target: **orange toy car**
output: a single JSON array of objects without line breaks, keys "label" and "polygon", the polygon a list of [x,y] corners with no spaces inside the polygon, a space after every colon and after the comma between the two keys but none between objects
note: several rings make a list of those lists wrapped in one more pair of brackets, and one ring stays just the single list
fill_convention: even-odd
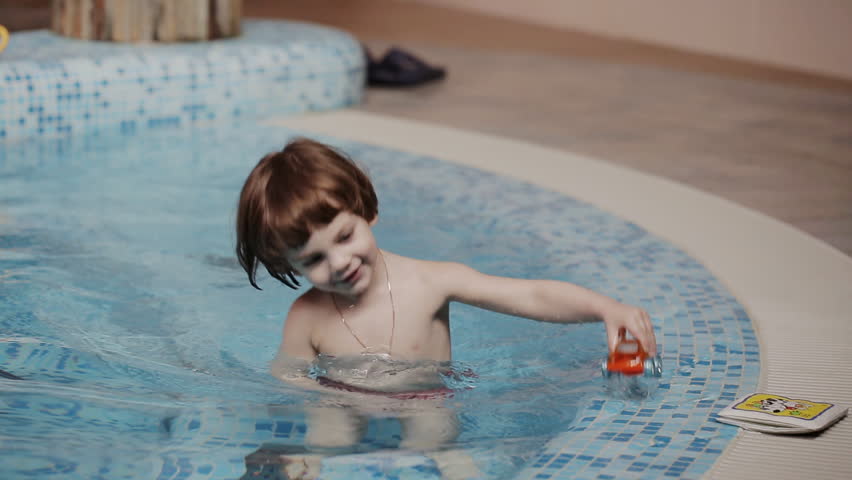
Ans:
[{"label": "orange toy car", "polygon": [[637,340],[632,338],[628,339],[623,331],[619,333],[619,342],[616,347],[602,363],[602,372],[604,377],[608,377],[614,374],[619,374],[627,376],[643,375],[649,377],[658,377],[662,376],[662,362],[660,356],[653,357],[647,354]]}]

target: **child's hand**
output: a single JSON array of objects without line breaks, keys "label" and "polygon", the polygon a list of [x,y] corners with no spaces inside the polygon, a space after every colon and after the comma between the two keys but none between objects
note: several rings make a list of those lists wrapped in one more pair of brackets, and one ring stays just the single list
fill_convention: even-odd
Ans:
[{"label": "child's hand", "polygon": [[653,326],[647,312],[640,308],[616,302],[608,308],[603,317],[606,328],[609,350],[612,351],[616,348],[619,340],[619,331],[625,330],[638,340],[640,344],[649,355],[653,356],[657,355],[656,340],[653,330]]}]

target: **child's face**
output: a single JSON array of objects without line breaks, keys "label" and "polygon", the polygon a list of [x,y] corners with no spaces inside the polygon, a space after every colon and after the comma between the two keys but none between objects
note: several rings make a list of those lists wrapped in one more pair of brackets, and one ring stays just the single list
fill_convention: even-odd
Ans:
[{"label": "child's face", "polygon": [[328,225],[315,229],[306,243],[302,247],[288,250],[286,257],[292,267],[318,289],[350,297],[358,296],[370,286],[374,276],[378,250],[371,229],[376,219],[368,223],[365,219],[357,215],[345,211],[338,214]]}]

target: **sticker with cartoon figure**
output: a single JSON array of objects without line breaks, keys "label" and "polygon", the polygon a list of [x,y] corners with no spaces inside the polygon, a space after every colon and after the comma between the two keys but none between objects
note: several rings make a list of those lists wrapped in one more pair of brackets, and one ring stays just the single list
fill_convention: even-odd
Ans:
[{"label": "sticker with cartoon figure", "polygon": [[792,399],[776,395],[762,394],[755,394],[748,397],[732,408],[736,410],[750,411],[766,413],[775,416],[779,416],[799,418],[807,420],[812,420],[833,406],[833,404],[827,403],[817,403],[804,400]]}]

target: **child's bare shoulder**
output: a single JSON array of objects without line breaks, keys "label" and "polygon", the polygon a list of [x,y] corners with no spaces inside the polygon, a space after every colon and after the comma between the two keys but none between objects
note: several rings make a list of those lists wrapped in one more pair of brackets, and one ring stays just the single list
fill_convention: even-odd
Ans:
[{"label": "child's bare shoulder", "polygon": [[324,293],[312,287],[295,300],[288,311],[284,325],[284,341],[296,342],[297,345],[303,340],[309,342],[312,349],[316,350],[315,334],[318,328],[322,329],[329,316],[329,310],[323,299]]},{"label": "child's bare shoulder", "polygon": [[288,319],[293,318],[312,317],[323,311],[327,310],[328,306],[328,295],[320,290],[315,288],[311,288],[298,297],[292,304],[288,313]]},{"label": "child's bare shoulder", "polygon": [[449,261],[419,260],[422,264],[421,267],[425,273],[431,276],[436,276],[434,275],[443,276],[449,274],[458,274],[473,270],[463,263]]},{"label": "child's bare shoulder", "polygon": [[416,278],[426,286],[432,287],[445,286],[454,281],[466,276],[474,270],[462,263],[447,261],[441,261],[425,260],[402,257],[408,265],[407,270],[410,274],[412,278]]},{"label": "child's bare shoulder", "polygon": [[426,278],[439,273],[443,269],[452,264],[451,262],[437,261],[421,259],[393,254],[394,255],[388,257],[392,259],[397,268],[395,270],[403,275],[408,276]]}]

